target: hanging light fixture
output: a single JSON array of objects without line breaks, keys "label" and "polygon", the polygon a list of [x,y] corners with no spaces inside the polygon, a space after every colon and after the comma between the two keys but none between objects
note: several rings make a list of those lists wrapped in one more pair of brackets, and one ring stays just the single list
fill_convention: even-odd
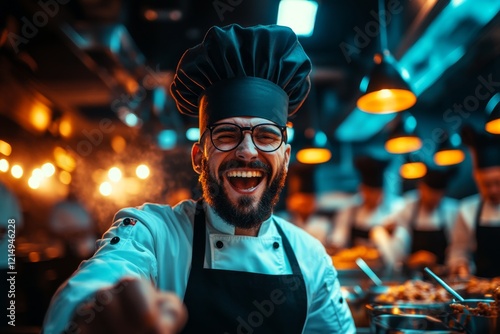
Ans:
[{"label": "hanging light fixture", "polygon": [[330,160],[331,156],[331,152],[327,147],[327,138],[325,134],[312,128],[307,128],[304,133],[304,138],[302,139],[303,145],[301,149],[297,152],[296,157],[299,162],[306,164],[317,164],[324,163]]},{"label": "hanging light fixture", "polygon": [[384,114],[398,112],[408,109],[414,105],[417,100],[416,96],[412,91],[409,85],[402,76],[397,65],[396,61],[391,55],[387,45],[387,37],[385,17],[385,9],[384,0],[379,0],[380,38],[382,54],[376,54],[374,58],[375,64],[369,76],[365,77],[361,82],[360,89],[363,94],[357,101],[357,107],[361,110],[370,113]]},{"label": "hanging light fixture", "polygon": [[328,139],[326,134],[320,130],[319,113],[318,105],[319,101],[316,92],[315,86],[312,86],[306,104],[303,108],[309,109],[302,113],[307,116],[305,122],[307,122],[304,132],[296,132],[297,140],[301,148],[299,150],[296,154],[296,160],[304,164],[317,164],[324,163],[330,160],[332,155],[331,151],[328,146]]},{"label": "hanging light fixture", "polygon": [[486,107],[486,112],[489,114],[485,125],[485,130],[492,134],[500,134],[500,93],[497,93],[491,98]]},{"label": "hanging light fixture", "polygon": [[456,133],[450,136],[446,133],[446,139],[438,145],[437,151],[435,153],[433,158],[436,165],[441,166],[449,166],[458,164],[462,162],[465,158],[465,154],[460,147],[461,143],[460,134]]},{"label": "hanging light fixture", "polygon": [[415,132],[417,123],[415,118],[407,112],[402,114],[401,114],[393,121],[396,125],[389,135],[389,137],[385,144],[385,148],[387,152],[394,154],[403,154],[413,152],[419,150],[422,146],[422,140],[417,136]]},{"label": "hanging light fixture", "polygon": [[418,159],[413,158],[408,155],[405,159],[403,164],[401,166],[399,171],[402,178],[407,179],[417,179],[423,177],[427,172],[427,168],[425,164]]}]

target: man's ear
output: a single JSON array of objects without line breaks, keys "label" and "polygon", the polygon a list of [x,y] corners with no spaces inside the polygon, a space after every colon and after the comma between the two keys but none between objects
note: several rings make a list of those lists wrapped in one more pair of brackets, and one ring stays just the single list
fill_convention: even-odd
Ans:
[{"label": "man's ear", "polygon": [[192,147],[191,154],[192,163],[193,169],[197,174],[201,174],[201,170],[202,170],[201,164],[203,152],[201,148],[201,143],[194,143]]},{"label": "man's ear", "polygon": [[285,148],[284,157],[285,157],[285,161],[286,171],[288,171],[288,169],[290,161],[291,150],[291,146],[290,144],[286,144]]}]

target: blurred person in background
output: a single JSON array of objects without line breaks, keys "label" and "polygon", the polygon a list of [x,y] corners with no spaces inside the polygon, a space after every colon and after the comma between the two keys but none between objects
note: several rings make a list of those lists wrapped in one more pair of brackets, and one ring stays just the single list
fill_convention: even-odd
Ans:
[{"label": "blurred person in background", "polygon": [[451,236],[458,212],[458,200],[445,196],[448,185],[456,173],[456,168],[434,166],[427,163],[427,172],[417,183],[416,189],[405,194],[405,204],[403,208],[393,214],[384,222],[383,226],[377,227],[377,233],[382,234],[386,232],[397,261],[405,266],[410,272],[421,273],[421,269],[427,266],[434,268],[438,265],[444,265],[448,246],[451,240]]},{"label": "blurred person in background", "polygon": [[98,242],[99,247],[94,256],[83,264],[54,297],[43,327],[46,334],[66,331],[84,333],[173,333],[181,331],[185,333],[263,332],[268,333],[355,333],[355,327],[347,302],[343,299],[336,271],[329,256],[319,241],[301,229],[273,214],[273,209],[285,184],[291,150],[286,137],[287,118],[298,110],[308,95],[312,65],[291,28],[275,25],[244,28],[235,24],[223,27],[212,27],[199,45],[187,50],[179,62],[170,90],[180,112],[199,118],[200,140],[192,146],[191,156],[193,169],[199,174],[204,197],[197,201],[183,201],[175,206],[147,203],[139,207],[120,210],[115,216],[113,225]]},{"label": "blurred person in background", "polygon": [[331,219],[325,215],[320,214],[318,210],[317,188],[315,178],[315,170],[314,166],[296,163],[290,166],[287,178],[287,194],[285,200],[285,204],[286,210],[280,212],[276,212],[277,215],[291,222],[297,226],[303,229],[319,240],[322,244],[326,246],[327,238],[331,228]]},{"label": "blurred person in background", "polygon": [[46,312],[52,297],[60,285],[67,280],[83,261],[91,257],[96,250],[96,242],[99,237],[97,227],[88,210],[80,203],[75,195],[70,191],[66,198],[54,204],[49,212],[48,223],[48,228],[34,232],[30,243],[32,250],[23,263],[23,276],[19,278],[24,288],[28,308],[27,321],[30,325],[41,326]]},{"label": "blurred person in background", "polygon": [[378,226],[395,210],[401,206],[401,200],[389,200],[385,193],[384,184],[384,174],[389,163],[388,160],[379,159],[371,156],[360,156],[355,159],[354,163],[355,167],[359,174],[360,180],[358,191],[352,204],[339,211],[334,219],[333,230],[329,237],[328,241],[331,246],[338,249],[352,247],[362,245],[369,247],[376,247],[373,239],[370,233],[374,227]]},{"label": "blurred person in background", "polygon": [[462,199],[460,203],[458,218],[453,232],[451,245],[447,263],[452,273],[462,276],[473,274],[477,276],[487,278],[500,276],[500,227],[500,135],[487,134],[484,130],[479,131],[470,126],[465,126],[462,131],[462,139],[469,147],[473,159],[473,175],[479,193]]},{"label": "blurred person in background", "polygon": [[[15,303],[15,298],[8,298],[10,282],[6,280],[11,276],[6,273],[13,271],[15,273],[18,269],[16,258],[16,251],[15,247],[17,244],[16,237],[19,236],[19,232],[23,225],[23,216],[20,203],[15,193],[0,181],[0,250],[1,254],[0,259],[0,266],[1,280],[0,285],[2,296],[0,299],[2,310],[8,314],[7,309],[10,305],[12,299]],[[4,319],[0,327],[1,328],[10,320],[4,316]],[[9,267],[11,265],[14,267]]]}]

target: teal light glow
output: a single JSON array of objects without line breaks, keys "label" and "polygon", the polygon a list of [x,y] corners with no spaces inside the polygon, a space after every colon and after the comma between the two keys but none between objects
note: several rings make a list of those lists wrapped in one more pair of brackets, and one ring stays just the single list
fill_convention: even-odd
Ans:
[{"label": "teal light glow", "polygon": [[460,146],[462,142],[461,137],[458,133],[455,133],[450,136],[450,143],[455,147],[456,147]]},{"label": "teal light glow", "polygon": [[321,131],[317,131],[315,135],[314,141],[317,146],[322,147],[326,146],[327,142],[327,137],[325,133]]},{"label": "teal light glow", "polygon": [[318,4],[316,1],[299,0],[280,0],[279,6],[277,24],[283,26],[288,26],[299,36],[309,37],[313,34]]},{"label": "teal light glow", "polygon": [[491,113],[498,103],[500,103],[500,93],[496,93],[488,102],[485,108],[487,115],[490,115]]},{"label": "teal light glow", "polygon": [[397,113],[387,114],[379,114],[375,115],[364,112],[357,108],[355,108],[348,117],[337,129],[335,133],[336,138],[341,141],[350,142],[365,141],[383,129],[385,125],[396,117]]},{"label": "teal light glow", "polygon": [[410,114],[407,114],[407,117],[404,124],[404,128],[407,133],[411,133],[415,130],[417,126],[417,122],[415,118],[415,117]]},{"label": "teal light glow", "polygon": [[200,128],[189,128],[186,132],[186,138],[191,141],[195,141],[194,142],[198,141],[200,136],[199,129]]},{"label": "teal light glow", "polygon": [[286,129],[287,133],[287,143],[291,143],[293,141],[294,137],[294,129],[292,128],[287,127]]},{"label": "teal light glow", "polygon": [[157,139],[159,147],[162,149],[170,149],[174,148],[177,142],[177,135],[175,131],[170,129],[166,129],[159,132]]},{"label": "teal light glow", "polygon": [[[479,0],[473,1],[453,0],[446,6],[435,20],[429,26],[418,41],[403,55],[399,62],[400,66],[408,70],[414,93],[418,96],[433,84],[447,69],[453,65],[465,55],[468,45],[472,43],[481,29],[497,15],[500,10],[500,0]],[[462,22],[468,22],[467,29],[460,29]],[[460,35],[455,34],[460,30]]]},{"label": "teal light glow", "polygon": [[139,124],[139,120],[137,116],[136,115],[132,113],[129,113],[125,115],[124,120],[125,124],[126,124],[131,127],[134,127],[138,125]]},{"label": "teal light glow", "polygon": [[153,104],[154,110],[158,112],[164,109],[164,108],[166,101],[166,96],[165,89],[162,87],[158,87],[153,90]]},{"label": "teal light glow", "polygon": [[[417,97],[432,86],[443,74],[446,70],[452,66],[464,56],[467,50],[477,37],[479,33],[500,11],[500,0],[452,0],[441,12],[422,34],[419,40],[412,45],[398,61],[402,76],[406,79]],[[337,129],[335,135],[340,141],[361,141],[369,139],[379,131],[389,122],[393,119],[394,115],[365,115],[356,107]],[[363,79],[360,85],[360,90],[364,91],[366,84]],[[467,23],[466,29],[462,26]]]}]

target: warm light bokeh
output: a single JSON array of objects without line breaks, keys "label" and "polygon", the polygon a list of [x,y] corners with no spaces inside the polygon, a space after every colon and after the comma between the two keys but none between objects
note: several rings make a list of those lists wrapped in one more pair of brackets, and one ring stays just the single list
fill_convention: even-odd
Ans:
[{"label": "warm light bokeh", "polygon": [[24,172],[22,167],[19,165],[13,165],[11,169],[11,173],[13,177],[18,179],[21,178]]},{"label": "warm light bokeh", "polygon": [[0,140],[0,154],[2,154],[6,156],[9,156],[11,154],[12,150],[12,148],[10,144],[2,140]]},{"label": "warm light bokeh", "polygon": [[410,162],[402,165],[400,169],[400,174],[403,178],[408,179],[414,179],[423,177],[426,173],[427,172],[427,168],[424,163],[420,162]]},{"label": "warm light bokeh", "polygon": [[369,93],[359,98],[357,102],[357,107],[361,110],[370,113],[384,114],[398,112],[408,109],[416,103],[417,99],[415,95],[411,91],[400,89],[383,89],[381,90]]},{"label": "warm light bokeh", "polygon": [[446,166],[458,164],[462,162],[465,158],[465,155],[463,151],[458,149],[454,149],[450,150],[445,150],[436,152],[434,156],[434,161],[437,165],[442,166]]},{"label": "warm light bokeh", "polygon": [[149,176],[150,172],[148,165],[142,164],[136,168],[136,173],[137,177],[141,179],[145,179]]},{"label": "warm light bokeh", "polygon": [[296,157],[299,162],[307,164],[316,164],[323,163],[329,161],[331,157],[331,151],[325,148],[306,148],[308,149],[303,149],[297,152]]},{"label": "warm light bokeh", "polygon": [[489,121],[485,126],[486,131],[493,134],[500,134],[500,119],[496,119],[496,120]]},{"label": "warm light bokeh", "polygon": [[402,137],[398,137],[387,140],[385,144],[385,148],[387,152],[395,154],[401,154],[413,152],[421,148],[422,146],[422,142],[420,138],[416,136],[406,136]]}]

